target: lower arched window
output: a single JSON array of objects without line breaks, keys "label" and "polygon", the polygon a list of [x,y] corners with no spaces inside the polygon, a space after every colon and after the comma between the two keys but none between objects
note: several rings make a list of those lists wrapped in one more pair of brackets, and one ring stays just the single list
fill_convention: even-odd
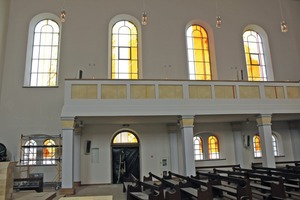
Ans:
[{"label": "lower arched window", "polygon": [[203,142],[202,138],[198,136],[194,136],[193,143],[194,141],[194,156],[195,160],[202,160],[204,159],[203,150]]},{"label": "lower arched window", "polygon": [[23,151],[21,163],[24,165],[34,165],[36,164],[37,156],[37,147],[36,149],[37,144],[35,140],[29,140],[27,141],[26,141],[23,147]]},{"label": "lower arched window", "polygon": [[208,153],[209,159],[219,159],[220,157],[219,146],[219,142],[217,137],[215,136],[210,136],[208,139]]},{"label": "lower arched window", "polygon": [[[55,142],[53,140],[49,139],[48,139],[44,141],[43,156],[43,164],[55,164],[56,160],[55,161],[56,157],[56,148],[53,146],[55,146]],[[50,147],[47,147],[48,146]]]}]

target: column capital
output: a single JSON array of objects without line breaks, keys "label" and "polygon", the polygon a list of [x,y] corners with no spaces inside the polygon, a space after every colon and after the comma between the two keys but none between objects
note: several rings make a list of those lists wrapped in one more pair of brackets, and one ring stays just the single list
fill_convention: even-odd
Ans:
[{"label": "column capital", "polygon": [[180,121],[179,119],[180,125],[181,128],[186,127],[194,127],[194,116],[181,116]]},{"label": "column capital", "polygon": [[61,118],[61,126],[63,130],[66,129],[74,129],[75,127],[75,118],[69,117],[71,118]]},{"label": "column capital", "polygon": [[262,115],[258,115],[256,119],[257,125],[257,126],[272,125],[271,121],[272,119],[272,115],[270,114],[260,114]]},{"label": "column capital", "polygon": [[175,123],[170,123],[168,124],[167,125],[167,130],[169,134],[173,133],[177,133],[178,129],[178,125]]},{"label": "column capital", "polygon": [[231,125],[232,131],[237,132],[237,131],[241,132],[243,123],[241,122],[231,122]]}]

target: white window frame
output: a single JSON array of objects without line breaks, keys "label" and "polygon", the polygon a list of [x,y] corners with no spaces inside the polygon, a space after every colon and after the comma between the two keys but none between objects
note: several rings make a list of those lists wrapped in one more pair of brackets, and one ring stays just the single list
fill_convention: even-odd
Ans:
[{"label": "white window frame", "polygon": [[[61,38],[62,28],[62,24],[59,17],[51,13],[41,13],[32,18],[29,25],[28,38],[27,45],[26,60],[24,76],[24,81],[23,86],[26,87],[57,87],[58,85],[59,72],[60,54]],[[35,30],[35,26],[42,20],[44,20],[45,19],[49,19],[54,21],[58,24],[60,31],[59,44],[58,51],[57,70],[57,82],[56,86],[32,86],[30,85],[31,69],[31,63],[33,50],[33,46],[34,38],[33,38]]]}]

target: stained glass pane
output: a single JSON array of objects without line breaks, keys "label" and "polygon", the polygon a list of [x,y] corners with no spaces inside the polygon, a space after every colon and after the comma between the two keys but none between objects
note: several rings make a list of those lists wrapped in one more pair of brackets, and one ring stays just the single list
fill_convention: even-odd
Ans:
[{"label": "stained glass pane", "polygon": [[113,140],[113,142],[114,144],[119,143],[138,143],[138,140],[135,135],[130,132],[125,131],[123,132],[119,132],[121,133],[117,134]]},{"label": "stained glass pane", "polygon": [[[188,58],[189,70],[189,78],[193,80],[211,80],[210,58],[209,51],[208,39],[206,30],[202,27],[198,25],[192,25],[187,29],[186,33]],[[204,66],[208,66],[209,70],[207,70],[208,68],[203,68]],[[204,65],[205,61],[207,63]]]}]

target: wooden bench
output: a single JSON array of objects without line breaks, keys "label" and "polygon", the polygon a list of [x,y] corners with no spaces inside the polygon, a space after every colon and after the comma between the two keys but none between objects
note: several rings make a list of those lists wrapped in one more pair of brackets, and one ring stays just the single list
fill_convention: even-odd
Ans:
[{"label": "wooden bench", "polygon": [[196,171],[196,177],[199,179],[204,176],[208,177],[209,182],[213,185],[212,186],[213,195],[217,197],[225,197],[231,199],[236,199],[241,200],[248,199],[252,200],[252,194],[249,182],[249,180],[245,179],[238,178],[225,176],[222,176],[218,174],[200,172]]},{"label": "wooden bench", "polygon": [[31,177],[29,178],[14,178],[14,184],[13,189],[20,190],[35,190],[37,192],[43,192],[43,177]]},{"label": "wooden bench", "polygon": [[192,197],[196,198],[198,200],[212,200],[213,198],[212,188],[210,183],[197,179],[190,177],[189,177],[174,173],[170,171],[168,173],[168,178],[176,177],[179,181],[179,185],[181,192],[181,199],[189,199]]},{"label": "wooden bench", "polygon": [[[128,185],[127,192],[127,200],[164,200],[164,195],[163,188],[159,186],[150,183],[144,182],[140,182],[142,181],[137,180],[135,185]],[[145,189],[146,188],[148,189]]]},{"label": "wooden bench", "polygon": [[240,164],[234,164],[232,165],[222,165],[206,166],[200,166],[196,167],[196,171],[211,171],[216,168],[224,168],[222,169],[226,168],[230,169],[234,167],[240,167]]}]

